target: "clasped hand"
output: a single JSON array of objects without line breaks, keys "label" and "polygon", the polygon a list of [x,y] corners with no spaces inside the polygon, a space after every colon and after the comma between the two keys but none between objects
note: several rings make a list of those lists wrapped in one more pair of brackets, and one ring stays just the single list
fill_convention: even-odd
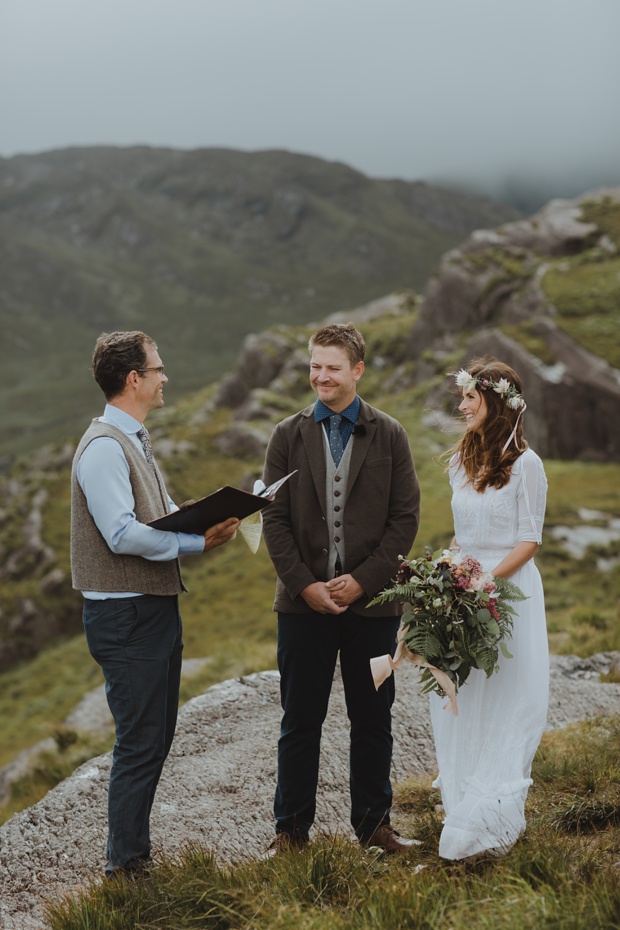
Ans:
[{"label": "clasped hand", "polygon": [[338,615],[346,611],[351,603],[358,600],[365,592],[351,574],[343,574],[326,583],[322,582],[316,582],[306,587],[301,593],[307,604],[318,613]]}]

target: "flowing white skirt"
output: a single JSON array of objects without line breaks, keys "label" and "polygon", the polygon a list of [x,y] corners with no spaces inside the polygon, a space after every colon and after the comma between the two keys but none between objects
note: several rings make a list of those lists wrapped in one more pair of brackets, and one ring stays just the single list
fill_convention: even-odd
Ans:
[{"label": "flowing white skirt", "polygon": [[434,784],[440,788],[446,814],[438,854],[449,859],[462,859],[485,851],[506,852],[525,830],[524,806],[529,786],[532,761],[546,724],[549,682],[549,663],[543,592],[539,571],[531,560],[510,578],[528,596],[528,600],[513,605],[517,610],[512,637],[506,643],[514,658],[499,657],[499,670],[488,679],[482,671],[474,670],[458,694],[458,717],[443,708],[447,700],[433,693],[429,697],[439,774]]}]

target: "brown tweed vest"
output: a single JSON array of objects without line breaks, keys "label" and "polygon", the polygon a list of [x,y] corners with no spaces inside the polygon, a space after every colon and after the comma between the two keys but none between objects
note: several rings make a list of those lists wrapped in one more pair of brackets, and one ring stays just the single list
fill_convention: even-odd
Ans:
[{"label": "brown tweed vest", "polygon": [[139,522],[147,523],[166,514],[169,508],[163,480],[157,468],[150,465],[128,435],[118,428],[94,419],[82,438],[74,456],[71,480],[72,505],[71,510],[71,563],[73,588],[84,591],[121,592],[125,591],[155,595],[174,595],[186,590],[182,581],[178,559],[162,562],[149,560],[138,556],[113,553],[102,536],[88,510],[86,498],[77,479],[77,465],[84,451],[93,439],[103,436],[112,438],[120,443],[129,465],[129,475],[135,503],[135,513]]}]

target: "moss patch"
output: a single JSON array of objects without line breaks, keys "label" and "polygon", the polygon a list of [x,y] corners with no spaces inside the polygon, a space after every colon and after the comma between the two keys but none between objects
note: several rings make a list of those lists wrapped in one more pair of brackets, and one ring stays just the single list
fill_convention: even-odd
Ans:
[{"label": "moss patch", "polygon": [[546,365],[550,366],[556,363],[557,359],[554,353],[544,339],[536,333],[535,326],[529,321],[516,325],[505,325],[501,326],[501,330],[510,338],[522,345],[529,353],[533,355]]},{"label": "moss patch", "polygon": [[548,299],[558,311],[557,323],[574,341],[605,360],[614,367],[620,368],[620,342],[617,337],[620,325],[620,257],[604,261],[594,261],[588,264],[566,261],[559,263],[549,269],[542,279],[542,287]]}]

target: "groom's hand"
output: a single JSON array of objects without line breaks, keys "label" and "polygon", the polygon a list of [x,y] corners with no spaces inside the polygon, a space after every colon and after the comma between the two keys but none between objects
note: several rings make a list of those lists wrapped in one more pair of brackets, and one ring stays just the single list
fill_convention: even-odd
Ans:
[{"label": "groom's hand", "polygon": [[351,574],[343,574],[327,582],[332,600],[338,605],[346,607],[364,595],[364,590],[354,578]]},{"label": "groom's hand", "polygon": [[309,585],[301,591],[301,595],[312,610],[322,614],[332,614],[337,615],[344,612],[347,608],[336,604],[332,598],[327,584],[323,582],[316,582]]}]

